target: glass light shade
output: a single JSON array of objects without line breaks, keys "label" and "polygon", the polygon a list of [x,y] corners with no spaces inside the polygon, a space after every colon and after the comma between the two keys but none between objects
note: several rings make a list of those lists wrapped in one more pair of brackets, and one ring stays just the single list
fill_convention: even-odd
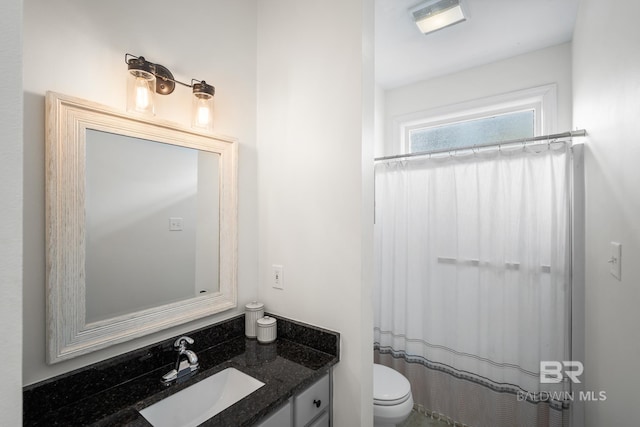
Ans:
[{"label": "glass light shade", "polygon": [[417,22],[416,23],[420,30],[425,34],[432,32],[465,20],[465,18],[460,7],[456,7]]},{"label": "glass light shade", "polygon": [[192,126],[193,128],[211,131],[213,130],[213,96],[207,93],[194,93],[192,104]]},{"label": "glass light shade", "polygon": [[440,0],[435,2],[431,1],[423,3],[410,9],[416,24],[422,33],[427,34],[466,20],[463,10],[460,4],[460,0]]},{"label": "glass light shade", "polygon": [[155,114],[155,107],[156,79],[154,74],[143,70],[130,69],[127,84],[127,111],[153,115]]}]

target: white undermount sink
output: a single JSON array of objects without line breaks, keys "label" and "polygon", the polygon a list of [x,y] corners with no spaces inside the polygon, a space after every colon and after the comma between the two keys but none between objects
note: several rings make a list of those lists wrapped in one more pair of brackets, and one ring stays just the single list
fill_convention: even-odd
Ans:
[{"label": "white undermount sink", "polygon": [[234,368],[228,368],[207,378],[140,411],[141,415],[155,427],[195,427],[222,411],[263,386],[263,383],[246,374]]}]

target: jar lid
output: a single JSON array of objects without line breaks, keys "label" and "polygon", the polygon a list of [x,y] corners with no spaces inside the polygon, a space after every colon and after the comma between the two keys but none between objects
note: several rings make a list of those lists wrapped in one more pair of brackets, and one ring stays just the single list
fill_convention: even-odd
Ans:
[{"label": "jar lid", "polygon": [[264,309],[264,305],[265,304],[254,301],[245,305],[245,309],[248,311],[257,311],[263,309]]},{"label": "jar lid", "polygon": [[276,322],[276,319],[268,316],[263,317],[257,320],[257,323],[259,327],[266,327],[275,326]]}]

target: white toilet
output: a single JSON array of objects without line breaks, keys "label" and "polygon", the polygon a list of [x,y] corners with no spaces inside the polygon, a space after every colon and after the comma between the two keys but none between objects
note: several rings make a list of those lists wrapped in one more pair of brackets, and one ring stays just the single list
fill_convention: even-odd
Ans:
[{"label": "white toilet", "polygon": [[374,427],[393,427],[406,419],[409,415],[413,407],[413,398],[409,381],[400,373],[388,367],[378,364],[374,364],[373,389]]}]

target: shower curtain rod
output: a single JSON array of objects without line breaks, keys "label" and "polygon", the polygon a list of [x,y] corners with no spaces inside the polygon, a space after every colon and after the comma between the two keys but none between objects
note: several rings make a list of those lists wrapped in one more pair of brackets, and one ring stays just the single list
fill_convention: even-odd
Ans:
[{"label": "shower curtain rod", "polygon": [[454,149],[446,149],[411,153],[380,157],[375,158],[374,161],[383,161],[421,156],[456,151],[471,150],[479,148],[498,146],[498,147],[506,145],[539,141],[561,139],[575,137],[583,137],[587,134],[585,129],[564,132],[562,133],[552,134],[526,138],[502,141],[465,147]]}]

